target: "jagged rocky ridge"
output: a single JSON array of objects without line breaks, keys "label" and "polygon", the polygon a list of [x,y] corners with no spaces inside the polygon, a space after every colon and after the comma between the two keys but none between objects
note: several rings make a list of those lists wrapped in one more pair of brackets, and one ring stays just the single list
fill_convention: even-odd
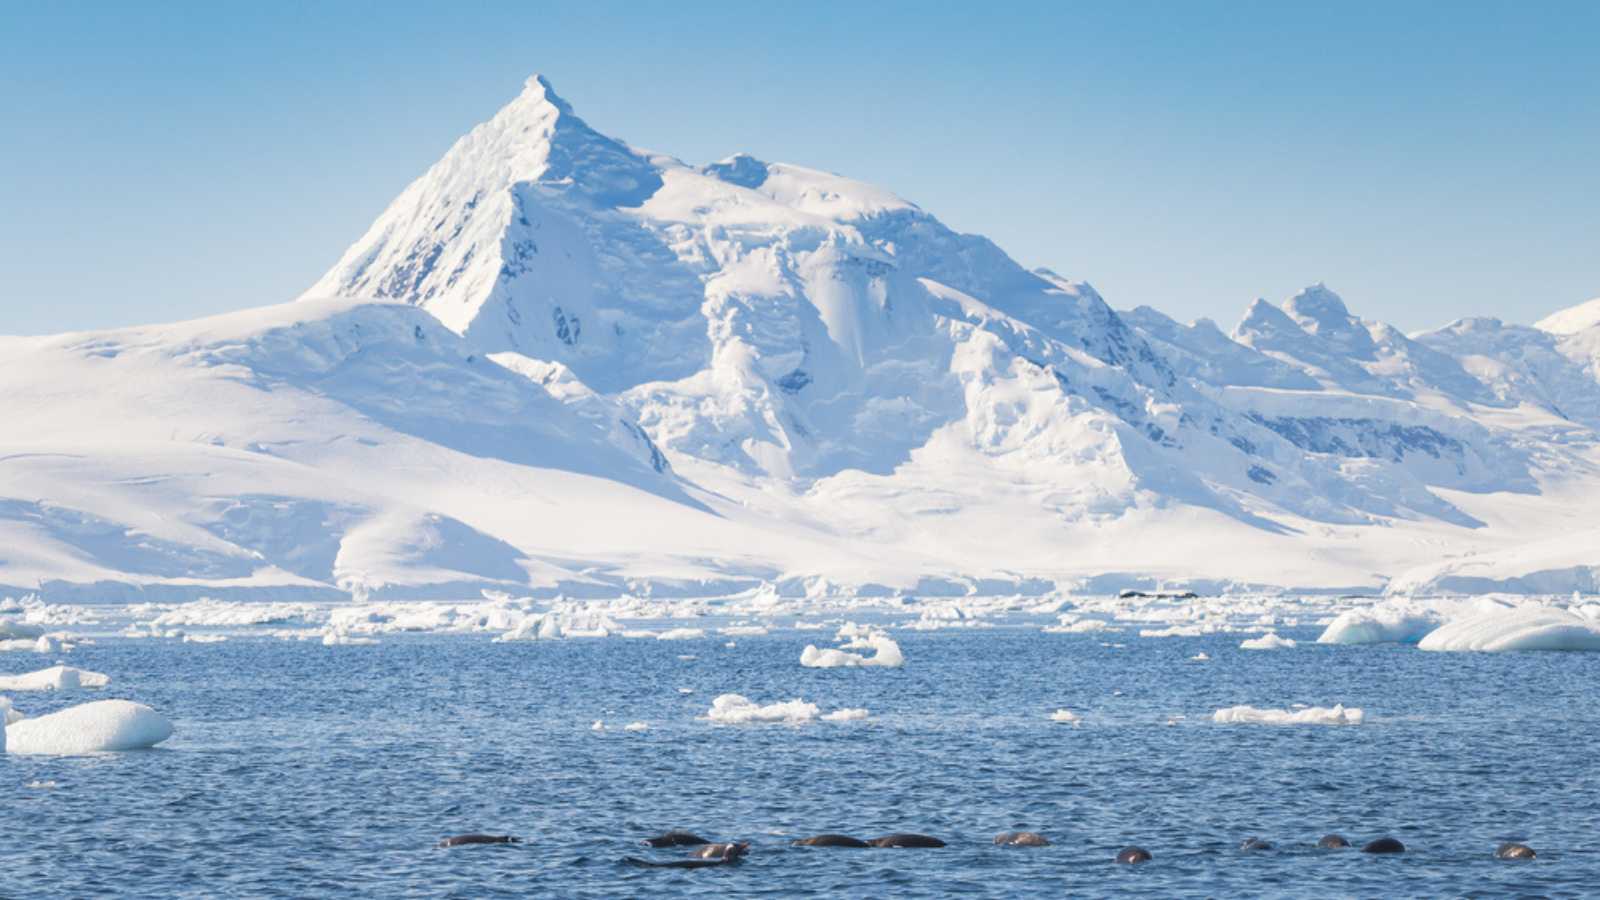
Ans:
[{"label": "jagged rocky ridge", "polygon": [[[1351,315],[1334,292],[1315,285],[1278,307],[1258,300],[1230,336],[1207,320],[1184,326],[1146,307],[1118,314],[1088,285],[1020,266],[986,238],[958,233],[895,194],[835,175],[740,155],[703,167],[644,152],[594,131],[538,77],[514,101],[458,142],[380,216],[299,305],[185,325],[49,339],[13,339],[0,374],[33,442],[83,451],[82,418],[104,414],[159,442],[144,459],[112,454],[125,478],[94,496],[13,462],[13,508],[0,519],[32,552],[0,565],[0,584],[52,583],[59,592],[133,584],[169,590],[285,590],[445,595],[482,589],[708,591],[777,582],[787,590],[1024,590],[1168,583],[1374,589],[1451,556],[1469,558],[1562,534],[1591,495],[1600,409],[1600,328],[1576,312],[1543,329],[1473,319],[1413,337]],[[41,370],[71,385],[113,378],[162,387],[121,404],[49,409]],[[172,457],[190,480],[155,491],[138,481]],[[154,504],[166,524],[153,532],[131,511]],[[1530,508],[1548,509],[1548,533],[1528,530]],[[218,484],[214,467],[241,469],[236,485]]]}]

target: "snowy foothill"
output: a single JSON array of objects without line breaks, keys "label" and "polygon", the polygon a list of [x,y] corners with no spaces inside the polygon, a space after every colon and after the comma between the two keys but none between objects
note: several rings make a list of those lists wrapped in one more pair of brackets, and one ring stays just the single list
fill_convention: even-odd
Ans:
[{"label": "snowy foothill", "polygon": [[1217,710],[1213,715],[1213,721],[1220,724],[1297,725],[1360,725],[1366,716],[1361,708],[1349,708],[1339,705],[1328,708],[1319,707],[1285,710],[1256,708],[1247,704]]},{"label": "snowy foothill", "polygon": [[172,735],[172,723],[148,706],[124,700],[104,700],[74,706],[58,712],[14,722],[5,728],[4,751],[14,754],[56,755],[78,755],[152,748]]},{"label": "snowy foothill", "polygon": [[22,675],[0,676],[0,691],[25,691],[72,690],[83,688],[103,688],[111,682],[108,675],[62,665],[58,665]]}]

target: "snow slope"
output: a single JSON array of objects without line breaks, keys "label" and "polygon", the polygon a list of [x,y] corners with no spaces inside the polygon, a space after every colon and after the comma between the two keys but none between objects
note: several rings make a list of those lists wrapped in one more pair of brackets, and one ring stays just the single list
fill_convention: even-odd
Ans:
[{"label": "snow slope", "polygon": [[175,325],[0,341],[0,409],[11,423],[0,458],[0,587],[74,597],[170,594],[468,596],[480,590],[701,593],[773,582],[791,593],[833,585],[873,592],[1045,591],[1163,584],[1378,589],[1441,558],[1516,557],[1520,545],[1559,539],[1596,496],[1600,327],[1564,334],[1463,323],[1417,337],[1353,316],[1335,293],[1318,284],[1277,307],[1258,300],[1231,337],[1207,321],[1185,327],[1148,308],[1118,314],[1088,285],[1019,265],[986,238],[958,233],[896,194],[833,174],[736,155],[703,167],[637,149],[593,130],[538,77],[514,101],[462,139],[393,203],[299,303]]}]

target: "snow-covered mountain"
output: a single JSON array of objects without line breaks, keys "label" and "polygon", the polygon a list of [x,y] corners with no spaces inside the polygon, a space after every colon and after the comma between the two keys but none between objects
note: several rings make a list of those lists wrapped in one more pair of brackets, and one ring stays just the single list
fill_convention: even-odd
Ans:
[{"label": "snow-covered mountain", "polygon": [[[14,427],[0,463],[0,586],[88,596],[135,590],[441,596],[496,590],[708,592],[775,582],[784,590],[1025,591],[1167,583],[1375,590],[1391,582],[1449,587],[1440,564],[1570,535],[1600,486],[1600,326],[1578,308],[1544,331],[1475,319],[1412,337],[1351,315],[1338,295],[1318,284],[1278,307],[1258,300],[1230,337],[1208,320],[1184,326],[1147,307],[1118,314],[1089,285],[1021,266],[984,237],[960,234],[891,192],[824,172],[737,155],[704,167],[645,152],[594,131],[538,77],[514,101],[462,139],[395,201],[299,303],[172,326],[0,341],[0,407]],[[1581,546],[1560,568],[1600,567]]]}]

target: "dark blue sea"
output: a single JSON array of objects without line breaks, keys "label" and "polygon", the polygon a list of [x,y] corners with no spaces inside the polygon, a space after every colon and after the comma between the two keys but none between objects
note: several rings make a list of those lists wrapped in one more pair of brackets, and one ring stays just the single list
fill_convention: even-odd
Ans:
[{"label": "dark blue sea", "polygon": [[[213,645],[103,636],[62,659],[114,678],[105,691],[12,695],[30,716],[87,700],[121,696],[151,705],[175,722],[175,736],[155,750],[79,758],[0,756],[0,897],[490,897],[749,896],[946,897],[1027,895],[1201,897],[1588,896],[1600,889],[1600,705],[1594,702],[1600,655],[1575,653],[1437,654],[1400,646],[1318,647],[1315,629],[1286,629],[1302,646],[1262,653],[1238,650],[1239,635],[1181,638],[1041,634],[1036,627],[894,633],[908,660],[902,669],[804,669],[797,660],[817,631],[680,641],[605,639],[493,644],[487,636],[387,636],[376,646],[335,646],[244,636]],[[762,704],[801,697],[823,708],[866,707],[867,721],[729,726],[703,720],[714,697],[734,691]],[[630,854],[668,860],[683,854],[640,847],[640,839],[674,827],[754,845],[742,864],[702,870],[639,869],[620,862]],[[1362,707],[1361,726],[1219,725],[1210,714],[1237,703],[1281,710],[1295,704]],[[940,850],[797,849],[790,840],[827,831],[866,837],[898,831],[926,832],[949,842]],[[1312,849],[1327,831],[1361,842],[1392,834],[1409,852],[1389,857]],[[466,831],[519,835],[522,845],[436,849],[439,839]],[[995,847],[998,831],[1040,830],[1054,845],[1036,849]],[[1519,864],[1494,860],[1495,845],[1511,838],[1532,844],[1540,858]],[[54,662],[30,653],[0,653],[0,673],[25,672]],[[1155,860],[1134,868],[1112,862],[1124,844],[1149,848]],[[1241,853],[1237,845],[1253,835],[1276,844],[1274,852]],[[1049,720],[1058,707],[1083,716],[1078,727]]]}]

